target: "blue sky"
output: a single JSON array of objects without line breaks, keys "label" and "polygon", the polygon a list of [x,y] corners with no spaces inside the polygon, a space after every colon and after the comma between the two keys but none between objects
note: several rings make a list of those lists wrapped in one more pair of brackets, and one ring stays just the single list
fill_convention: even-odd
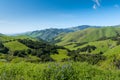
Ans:
[{"label": "blue sky", "polygon": [[0,0],[0,33],[6,33],[4,34],[13,33],[17,33],[29,31],[38,30],[49,28],[64,28],[76,26],[81,25],[96,25],[100,26],[115,25],[119,25],[120,23],[120,0]]}]

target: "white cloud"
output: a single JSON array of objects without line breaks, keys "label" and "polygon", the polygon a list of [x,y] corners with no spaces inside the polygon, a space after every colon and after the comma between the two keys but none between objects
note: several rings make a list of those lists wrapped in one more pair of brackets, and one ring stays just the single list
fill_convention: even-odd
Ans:
[{"label": "white cloud", "polygon": [[100,0],[93,0],[97,6],[100,6]]},{"label": "white cloud", "polygon": [[117,4],[114,5],[115,8],[119,8],[120,6]]},{"label": "white cloud", "polygon": [[100,4],[100,0],[91,0],[94,2],[93,9],[98,9],[96,8],[102,6]]},{"label": "white cloud", "polygon": [[97,9],[97,7],[95,3],[93,6],[93,9]]}]

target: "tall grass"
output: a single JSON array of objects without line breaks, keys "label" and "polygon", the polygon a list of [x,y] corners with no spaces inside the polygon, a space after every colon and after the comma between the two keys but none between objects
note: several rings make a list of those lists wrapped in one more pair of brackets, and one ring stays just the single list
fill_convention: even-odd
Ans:
[{"label": "tall grass", "polygon": [[99,69],[98,67],[90,65],[86,63],[73,62],[59,63],[46,63],[42,64],[44,63],[39,64],[29,63],[22,62],[20,63],[1,63],[0,66],[0,80],[119,80],[120,78],[120,71],[115,71],[111,70],[111,71]]}]

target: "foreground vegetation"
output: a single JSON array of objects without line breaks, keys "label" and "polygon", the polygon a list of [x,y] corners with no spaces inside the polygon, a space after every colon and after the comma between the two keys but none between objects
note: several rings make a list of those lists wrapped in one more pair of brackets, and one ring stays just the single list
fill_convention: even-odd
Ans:
[{"label": "foreground vegetation", "polygon": [[120,78],[120,71],[106,70],[104,70],[98,67],[90,65],[86,63],[73,62],[59,63],[46,63],[42,64],[44,63],[39,64],[29,63],[22,62],[18,63],[0,63],[0,80],[119,80]]}]

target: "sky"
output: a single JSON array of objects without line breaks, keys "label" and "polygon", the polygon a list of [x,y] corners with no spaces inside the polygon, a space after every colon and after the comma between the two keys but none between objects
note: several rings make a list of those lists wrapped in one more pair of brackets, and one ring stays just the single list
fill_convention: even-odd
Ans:
[{"label": "sky", "polygon": [[44,29],[49,28],[65,28],[77,26],[82,25],[89,25],[104,26],[119,25],[120,23],[120,0],[0,0],[0,33],[9,34],[26,32],[27,31],[31,31]]}]

